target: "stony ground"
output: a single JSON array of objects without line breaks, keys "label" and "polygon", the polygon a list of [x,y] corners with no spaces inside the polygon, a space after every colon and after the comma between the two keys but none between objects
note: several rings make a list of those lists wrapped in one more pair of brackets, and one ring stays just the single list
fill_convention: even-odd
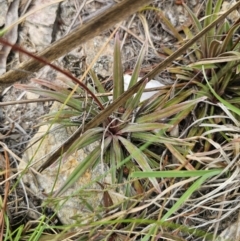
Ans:
[{"label": "stony ground", "polygon": [[[67,34],[73,29],[92,18],[103,9],[115,4],[115,0],[100,1],[102,0],[94,1],[90,0],[78,1],[71,0],[61,2],[51,5],[36,13],[27,17],[23,23],[13,30],[12,34],[8,36],[9,40],[17,43],[33,53],[40,51]],[[143,43],[147,38],[149,47],[141,72],[142,75],[148,73],[153,67],[167,56],[166,48],[173,50],[178,48],[178,42],[174,35],[164,22],[159,12],[153,10],[149,10],[134,15],[122,22],[119,30],[119,34],[123,44],[122,49],[123,61],[125,73],[131,73]],[[37,126],[41,120],[39,118],[48,112],[53,102],[51,101],[45,102],[21,103],[21,101],[40,98],[41,96],[30,94],[26,92],[10,86],[3,91],[1,96],[0,111],[0,141],[4,142],[17,156],[21,156],[28,142],[37,130]],[[76,46],[75,50],[63,57],[55,61],[56,64],[72,72],[76,77],[80,77],[84,70],[85,66],[91,62],[103,43],[110,35],[114,28],[108,29],[99,36],[83,45]],[[15,0],[14,4],[9,5],[9,1],[5,0],[0,2],[0,27],[9,24],[25,14],[35,9],[39,9],[47,3],[43,0],[21,1]],[[155,0],[151,6],[161,10],[181,35],[184,26],[191,26],[191,21],[180,1],[176,0],[169,1]],[[112,53],[113,39],[107,49],[94,65],[94,69],[103,80],[111,79],[112,65]],[[0,66],[0,75],[12,68],[18,68],[16,66],[29,58],[21,54],[2,47]],[[62,80],[62,76],[48,67],[45,67],[37,73],[29,73],[29,79],[23,81],[28,83],[33,77],[41,79],[46,79],[55,83]],[[187,0],[186,5],[201,18],[202,11],[205,1],[193,0]],[[162,83],[171,83],[171,77],[165,71],[155,78]],[[37,206],[39,201],[29,194],[32,198],[32,202]],[[16,167],[16,160],[13,160],[11,166]],[[3,164],[0,157],[0,166]],[[20,196],[22,191],[20,188],[19,194]],[[1,186],[0,193],[3,193]]]}]

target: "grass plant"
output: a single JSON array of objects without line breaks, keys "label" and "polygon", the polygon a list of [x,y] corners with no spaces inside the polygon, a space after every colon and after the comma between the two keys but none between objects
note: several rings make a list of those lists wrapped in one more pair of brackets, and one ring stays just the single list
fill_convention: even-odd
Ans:
[{"label": "grass plant", "polygon": [[[117,33],[115,39],[113,78],[113,98],[98,95],[106,93],[104,87],[92,69],[88,73],[90,81],[86,84],[76,85],[75,81],[66,81],[68,88],[59,86],[44,80],[35,79],[34,82],[46,88],[37,87],[33,85],[16,85],[16,87],[51,98],[63,103],[63,108],[56,112],[44,116],[44,123],[59,124],[63,129],[75,125],[78,129],[78,137],[63,151],[61,156],[55,156],[44,163],[38,171],[44,170],[55,162],[65,160],[70,154],[95,142],[100,143],[76,168],[70,175],[63,186],[51,196],[47,196],[43,206],[47,207],[48,202],[63,196],[66,190],[88,170],[93,168],[99,163],[107,164],[109,170],[93,181],[99,182],[103,190],[104,205],[96,208],[88,206],[92,213],[86,220],[80,215],[74,217],[75,223],[71,225],[54,225],[44,214],[29,227],[21,225],[12,232],[5,212],[0,213],[5,221],[5,240],[117,240],[218,240],[220,220],[224,223],[239,208],[236,202],[240,171],[237,163],[239,156],[239,97],[240,92],[239,79],[239,37],[235,34],[239,27],[239,22],[231,23],[226,19],[221,20],[221,0],[217,0],[214,8],[212,0],[207,0],[205,17],[200,21],[185,4],[186,9],[191,17],[194,28],[184,28],[184,38],[178,34],[175,38],[182,42],[180,53],[186,50],[184,54],[175,58],[174,64],[168,67],[169,59],[160,68],[166,68],[172,76],[173,84],[162,88],[152,97],[142,102],[141,96],[149,79],[147,77],[137,82],[145,53],[147,49],[147,44],[143,45],[134,69],[128,91],[124,90],[124,78],[121,59],[120,41]],[[119,203],[113,203],[110,193],[113,188],[124,197]],[[109,172],[111,176],[111,187],[105,187],[102,181]],[[201,33],[194,43],[190,46],[194,33]],[[90,98],[75,98],[74,93],[82,97],[87,96]],[[77,193],[85,192],[82,187]],[[77,116],[79,121],[72,121]],[[96,119],[102,120],[92,123]],[[86,90],[92,97],[86,94]]]}]

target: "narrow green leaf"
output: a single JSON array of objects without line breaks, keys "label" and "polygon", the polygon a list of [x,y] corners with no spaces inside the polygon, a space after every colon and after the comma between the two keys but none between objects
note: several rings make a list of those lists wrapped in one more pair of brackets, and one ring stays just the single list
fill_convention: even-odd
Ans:
[{"label": "narrow green leaf", "polygon": [[219,56],[217,55],[221,52],[219,51],[222,43],[222,41],[214,39],[210,42],[209,52],[210,52],[208,56],[208,57],[212,57]]},{"label": "narrow green leaf", "polygon": [[[95,128],[87,131],[81,136],[76,139],[68,149],[63,156],[62,154],[60,158],[65,158],[81,148],[82,148],[102,138],[101,128]],[[49,159],[48,159],[39,167],[44,169],[50,166],[57,161],[59,160],[57,159],[56,159],[53,161],[49,161]]]},{"label": "narrow green leaf", "polygon": [[208,63],[206,60],[206,62],[202,61],[200,62],[198,62],[191,64],[191,68],[192,67],[199,70],[200,69],[201,69],[204,64],[205,69],[214,69],[220,67],[217,65],[212,63]]},{"label": "narrow green leaf", "polygon": [[148,81],[147,82],[147,78],[142,84],[141,86],[134,97],[132,97],[130,103],[129,101],[128,106],[125,111],[122,117],[122,119],[123,121],[128,119],[131,114],[132,114],[134,109],[139,105],[140,101],[142,95],[146,85]]},{"label": "narrow green leaf", "polygon": [[[222,66],[216,73],[212,74],[212,76],[209,82],[211,86],[218,86],[221,80],[224,80],[224,77],[227,75],[225,74],[230,74],[235,73],[232,71],[235,65],[236,67],[237,63],[238,62],[228,62]],[[207,93],[211,93],[211,92],[207,85],[206,85],[203,87],[209,89],[205,92]],[[208,98],[212,96],[208,94],[207,94]]]},{"label": "narrow green leaf", "polygon": [[112,168],[111,173],[111,180],[113,185],[117,183],[116,174],[115,167],[116,169],[117,162],[116,157],[116,153],[115,153],[113,145],[114,145],[114,140],[112,139],[113,140],[111,144],[110,142],[110,146],[107,150],[104,155],[104,163],[108,163],[106,164],[108,165]]},{"label": "narrow green leaf", "polygon": [[162,123],[143,123],[139,124],[129,124],[119,131],[118,134],[128,133],[131,132],[135,132],[150,131],[160,129],[167,129],[173,127],[173,125],[166,124]]},{"label": "narrow green leaf", "polygon": [[167,101],[163,108],[166,107],[174,106],[175,105],[183,102],[184,100],[189,99],[190,99],[189,97],[196,92],[195,91],[194,89],[188,89],[185,91],[181,89],[180,92],[181,90],[181,95],[177,95],[179,96],[177,98],[173,98]]},{"label": "narrow green leaf", "polygon": [[0,37],[4,36],[4,34],[6,34],[8,30],[7,29],[4,29],[0,30]]},{"label": "narrow green leaf", "polygon": [[168,118],[177,113],[187,108],[200,102],[205,100],[207,98],[205,97],[201,97],[199,98],[194,100],[188,101],[172,106],[167,107],[161,110],[156,111],[150,114],[137,118],[136,122],[138,123],[155,122],[160,121],[163,119]]},{"label": "narrow green leaf", "polygon": [[[149,161],[146,155],[138,148],[129,141],[124,138],[119,136],[119,139],[122,143],[133,159],[135,159],[135,160],[142,169],[144,171],[152,171],[152,170],[148,163],[149,163]],[[158,182],[156,179],[157,178],[149,178],[149,179],[155,188],[158,192],[161,192],[160,189]]]},{"label": "narrow green leaf", "polygon": [[223,104],[229,109],[235,113],[239,115],[240,115],[240,109],[231,104],[219,96],[214,90],[209,83],[207,79],[206,72],[205,74],[204,65],[202,69],[203,71],[204,77],[210,90],[215,97]]},{"label": "narrow green leaf", "polygon": [[187,146],[192,146],[192,144],[177,138],[177,139],[172,138],[165,136],[167,137],[160,135],[162,136],[159,136],[156,134],[149,132],[133,132],[131,136],[136,139],[144,143],[146,142],[150,142],[153,144],[157,145],[161,145],[167,143],[174,145]]},{"label": "narrow green leaf", "polygon": [[[104,93],[106,92],[103,85],[102,84],[99,80],[97,76],[93,70],[91,68],[89,71],[89,75],[90,75],[98,91],[98,93]],[[97,97],[105,103],[109,101],[108,97],[106,96],[102,96],[104,97]]]},{"label": "narrow green leaf", "polygon": [[208,0],[207,3],[204,16],[205,16],[204,22],[203,26],[205,27],[209,25],[211,22],[212,16],[211,18],[212,10],[212,0]]},{"label": "narrow green leaf", "polygon": [[132,177],[137,178],[147,178],[151,177],[162,178],[172,178],[189,177],[197,177],[202,176],[206,174],[212,173],[214,171],[223,171],[221,170],[198,170],[196,171],[162,171],[144,172],[133,172],[131,175]]},{"label": "narrow green leaf", "polygon": [[136,84],[138,80],[140,72],[141,67],[147,47],[147,42],[146,40],[143,44],[143,45],[138,56],[138,58],[134,68],[130,82],[128,88],[130,88]]},{"label": "narrow green leaf", "polygon": [[170,209],[161,219],[161,221],[165,221],[174,213],[180,208],[183,203],[185,203],[195,190],[196,191],[204,182],[204,181],[210,177],[220,174],[223,171],[221,170],[213,170],[213,171],[203,175],[203,176],[194,182],[188,189],[177,201]]},{"label": "narrow green leaf", "polygon": [[222,40],[222,36],[228,32],[231,26],[228,20],[226,18],[225,21],[221,24],[220,25],[217,29],[216,35],[215,38],[216,39],[220,41]]},{"label": "narrow green leaf", "polygon": [[[110,160],[111,162],[111,167],[115,167],[116,166],[124,159],[123,156],[123,151],[121,146],[120,145],[119,141],[116,136],[113,136],[113,141],[112,150],[113,158],[115,159]],[[112,183],[115,184],[116,182],[116,172],[114,168],[112,172],[111,171],[112,177]]]},{"label": "narrow green leaf", "polygon": [[174,116],[175,117],[171,119],[168,124],[172,124],[174,126],[178,125],[181,121],[187,118],[187,115],[188,117],[190,113],[193,109],[193,106],[189,106],[191,107],[187,108],[184,110],[178,113]]},{"label": "narrow green leaf", "polygon": [[116,100],[124,91],[124,85],[122,64],[121,57],[121,51],[120,42],[118,34],[116,34],[114,51],[114,55],[113,72],[113,100]]},{"label": "narrow green leaf", "polygon": [[237,74],[239,74],[240,72],[240,63],[238,66],[237,64],[236,73]]},{"label": "narrow green leaf", "polygon": [[224,53],[228,51],[232,50],[233,42],[234,34],[239,28],[239,24],[235,24],[237,25],[232,26],[228,32],[227,33],[226,37],[225,37],[221,46],[220,53]]},{"label": "narrow green leaf", "polygon": [[68,150],[67,149],[66,156],[67,156],[84,147],[88,146],[88,145],[93,143],[98,140],[102,140],[101,139],[103,136],[104,128],[98,127],[96,128],[90,129],[85,132],[77,139],[72,144]]},{"label": "narrow green leaf", "polygon": [[121,162],[123,159],[123,154],[122,149],[119,142],[117,137],[115,135],[113,138],[113,150],[115,154],[115,159],[116,157],[115,161],[117,164]]},{"label": "narrow green leaf", "polygon": [[101,154],[102,150],[104,153],[111,141],[111,137],[109,137],[105,139],[104,144],[104,150],[101,149],[101,146],[97,146],[83,161],[81,161],[71,174],[69,176],[64,184],[54,195],[54,197],[60,196],[61,195],[77,181],[87,170],[88,169],[92,167]]},{"label": "narrow green leaf", "polygon": [[224,58],[225,57],[226,58],[230,58],[233,62],[235,60],[239,60],[240,56],[240,53],[237,51],[227,51],[229,52],[224,52],[219,55],[219,57]]},{"label": "narrow green leaf", "polygon": [[[71,117],[75,116],[79,116],[80,112],[76,110],[72,109],[64,109],[60,111],[54,111],[49,113],[42,116],[42,119],[46,120],[50,119],[54,119],[55,118],[55,120],[68,118],[70,120]],[[54,117],[56,117],[56,116],[57,114],[57,118]]]},{"label": "narrow green leaf", "polygon": [[220,88],[218,90],[219,93],[225,93],[225,92],[228,88],[229,87],[232,80],[233,79],[232,72],[228,73],[226,73],[226,76],[225,74],[221,82],[219,81]]},{"label": "narrow green leaf", "polygon": [[199,61],[195,63],[188,65],[194,68],[198,68],[199,70],[203,64],[205,69],[207,68],[205,67],[215,66],[215,64],[222,63],[232,62],[236,61],[240,61],[240,56],[239,54],[234,56],[234,54],[233,51],[226,53],[220,55],[215,58],[209,58],[205,60]]},{"label": "narrow green leaf", "polygon": [[[147,46],[147,42],[146,40],[142,47],[135,66],[132,75],[128,88],[128,89],[130,88],[137,83],[138,80],[141,67],[143,61]],[[132,97],[126,102],[125,107],[128,109],[130,109],[130,103],[131,105],[132,106],[132,101],[133,97]],[[126,115],[126,119],[128,118]],[[132,110],[133,107],[131,107]]]},{"label": "narrow green leaf", "polygon": [[194,23],[194,27],[195,26],[197,31],[199,32],[203,30],[201,29],[203,29],[201,24],[199,20],[189,7],[185,4],[184,5],[185,9],[186,9]]},{"label": "narrow green leaf", "polygon": [[222,1],[224,0],[217,0],[214,6],[214,8],[213,13],[216,15],[213,15],[212,20],[213,21],[216,19],[220,11],[222,5]]},{"label": "narrow green leaf", "polygon": [[[46,97],[52,98],[62,103],[64,103],[68,97],[68,94],[62,94],[64,93],[49,90],[40,88],[33,86],[26,86],[26,89],[24,86],[23,88],[27,91]],[[67,103],[67,105],[77,110],[82,111],[81,105],[81,101],[73,98],[71,97]]]}]

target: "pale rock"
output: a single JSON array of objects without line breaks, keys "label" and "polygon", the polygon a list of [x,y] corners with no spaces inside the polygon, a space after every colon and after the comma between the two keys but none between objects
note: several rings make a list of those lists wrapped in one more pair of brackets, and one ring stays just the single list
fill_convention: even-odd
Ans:
[{"label": "pale rock", "polygon": [[102,47],[108,40],[108,38],[103,36],[96,36],[95,38],[91,39],[90,39],[85,43],[82,46],[84,51],[86,55],[86,61],[88,65],[94,63],[93,65],[93,69],[95,73],[99,74],[104,77],[112,75],[113,65],[114,42],[112,39],[109,43],[108,43],[103,51],[100,55],[98,59],[96,59],[96,55],[98,54]]},{"label": "pale rock", "polygon": [[240,224],[238,220],[237,222],[233,223],[226,228],[220,235],[216,240],[217,241],[240,241]]},{"label": "pale rock", "polygon": [[7,0],[0,0],[0,26],[1,28],[5,25],[7,12],[8,10],[8,4]]},{"label": "pale rock", "polygon": [[[21,44],[21,46],[33,53],[37,51],[41,51],[52,43],[53,39],[53,32],[59,6],[60,2],[46,6],[49,2],[44,0],[35,0],[31,2],[31,6],[29,11],[34,11],[34,13],[26,17],[25,21],[22,25],[22,27],[19,40]],[[21,60],[22,61],[26,60],[30,57],[24,56],[26,55],[20,54]],[[42,7],[45,5],[44,9]]]},{"label": "pale rock", "polygon": [[[161,87],[165,86],[158,81],[155,80],[151,80],[146,84],[145,89],[151,88],[155,88]],[[155,94],[159,92],[157,91],[153,91],[149,92],[144,92],[141,97],[141,101],[143,101],[150,98],[151,97]],[[124,76],[124,88],[125,92],[127,90],[130,83],[131,77],[131,76],[127,74],[125,75]],[[138,82],[140,79],[142,78],[138,78]]]},{"label": "pale rock", "polygon": [[[34,93],[30,92],[26,92],[26,99],[30,100],[33,99],[38,99],[39,98],[39,94]],[[36,102],[33,102],[29,103],[29,107],[32,108],[30,109],[37,108],[38,103]]]},{"label": "pale rock", "polygon": [[[46,169],[40,173],[36,172],[37,168],[41,166],[52,151],[54,150],[70,136],[74,130],[67,128],[56,129],[56,125],[54,125],[50,128],[51,132],[41,141],[34,143],[37,139],[42,137],[49,129],[49,125],[45,125],[40,127],[39,131],[34,137],[29,144],[29,147],[24,154],[18,168],[20,172],[25,172],[22,178],[23,182],[29,186],[33,193],[40,198],[44,199],[47,204],[57,212],[59,219],[65,224],[74,223],[73,216],[86,217],[91,214],[82,201],[84,198],[92,207],[97,208],[101,204],[103,196],[103,190],[99,185],[95,183],[88,185],[90,182],[107,171],[106,166],[97,165],[96,168],[89,170],[80,178],[75,183],[75,184],[64,193],[62,201],[59,200],[60,208],[58,209],[45,194],[51,194],[60,189],[68,177],[77,166],[99,143],[99,142],[94,143],[78,151],[61,164],[56,163]],[[60,105],[59,103],[55,102],[51,110],[52,111],[59,109]],[[100,182],[105,182],[111,184],[111,179],[108,177],[103,180],[101,178]],[[77,192],[77,194],[70,198],[63,198]],[[84,186],[88,186],[82,190],[80,190]]]},{"label": "pale rock", "polygon": [[[238,10],[235,10],[231,12],[227,17],[229,19],[233,22],[235,22],[239,19],[240,15]],[[234,5],[236,4],[236,1],[234,0],[230,1],[231,2],[227,1],[224,1],[222,4],[222,11],[226,11]]]}]

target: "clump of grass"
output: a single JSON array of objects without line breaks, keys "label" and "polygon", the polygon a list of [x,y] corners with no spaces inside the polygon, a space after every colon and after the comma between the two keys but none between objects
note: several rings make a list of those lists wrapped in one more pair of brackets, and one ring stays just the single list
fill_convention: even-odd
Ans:
[{"label": "clump of grass", "polygon": [[[163,87],[155,96],[141,103],[140,99],[148,79],[136,84],[146,47],[143,46],[134,70],[129,87],[135,95],[126,95],[123,85],[123,74],[119,39],[116,37],[114,56],[112,111],[106,112],[109,99],[105,96],[94,95],[97,101],[90,99],[82,100],[72,96],[73,91],[51,84],[46,81],[34,80],[39,84],[51,89],[44,89],[26,85],[17,86],[56,100],[67,106],[56,113],[44,117],[51,123],[58,123],[65,127],[79,124],[70,120],[74,116],[88,116],[79,128],[79,135],[60,158],[65,158],[77,150],[97,141],[102,144],[94,149],[92,153],[79,164],[59,191],[49,198],[58,198],[88,169],[92,168],[102,161],[108,165],[113,187],[123,186],[123,201],[113,205],[110,194],[110,188],[106,188],[103,183],[98,184],[104,189],[104,207],[93,209],[93,214],[87,223],[83,223],[81,215],[75,217],[76,222],[73,226],[57,227],[64,230],[58,234],[42,236],[42,240],[51,239],[78,238],[78,240],[155,240],[161,238],[167,240],[214,240],[222,229],[221,224],[231,216],[238,207],[236,203],[239,184],[239,169],[237,163],[239,152],[238,141],[239,123],[237,118],[239,114],[238,100],[239,96],[238,79],[238,51],[239,41],[234,34],[239,24],[231,25],[225,21],[213,28],[189,49],[187,55],[177,59],[179,65],[167,69],[178,82],[176,85]],[[208,27],[218,16],[222,1],[218,1],[213,10],[211,0],[207,4],[204,22],[202,24],[187,7],[197,31],[201,31]],[[104,88],[94,72],[90,70],[92,85],[84,86],[94,93],[105,93]],[[78,95],[85,95],[83,89],[69,81],[68,85]],[[186,37],[191,39],[193,35],[190,29],[185,29]],[[41,167],[40,171],[51,165],[52,161],[48,161]],[[44,217],[39,222],[39,230],[43,229]],[[91,122],[97,116],[102,122]],[[96,181],[102,180],[107,173],[100,177],[96,177]],[[73,227],[78,227],[78,231],[69,231]],[[174,137],[172,132],[174,128],[178,130]],[[120,100],[122,105],[113,108]],[[101,108],[105,110],[105,117],[101,116],[103,112]],[[134,86],[139,88],[134,90]]]}]

